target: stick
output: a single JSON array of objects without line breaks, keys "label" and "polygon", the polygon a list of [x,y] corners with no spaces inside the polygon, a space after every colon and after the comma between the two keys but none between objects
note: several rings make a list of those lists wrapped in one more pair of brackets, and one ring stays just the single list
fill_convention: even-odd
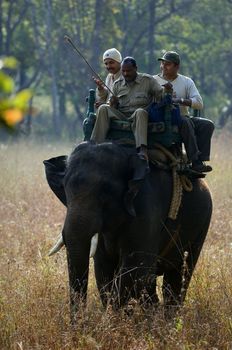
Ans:
[{"label": "stick", "polygon": [[72,47],[82,58],[94,74],[103,84],[112,95],[114,95],[110,88],[109,88],[101,78],[95,71],[80,51],[74,44],[71,39],[71,38],[66,35],[65,34],[64,39],[65,41],[69,43]]}]

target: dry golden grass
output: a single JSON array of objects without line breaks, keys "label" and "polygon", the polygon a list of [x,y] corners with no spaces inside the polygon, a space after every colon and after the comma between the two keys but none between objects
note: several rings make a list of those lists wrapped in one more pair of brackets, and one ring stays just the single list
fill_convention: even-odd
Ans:
[{"label": "dry golden grass", "polygon": [[48,259],[47,254],[61,228],[66,210],[49,189],[45,179],[42,161],[53,156],[67,153],[71,150],[71,145],[33,145],[30,141],[0,146],[0,162],[1,166],[0,189],[1,196],[0,211],[0,350],[26,350],[31,349],[40,350],[55,350],[68,349],[93,350],[91,349],[112,350],[194,349],[232,349],[232,281],[231,276],[232,254],[232,176],[232,136],[223,132],[214,137],[212,157],[213,172],[207,176],[207,181],[212,191],[214,202],[214,211],[210,230],[190,286],[185,305],[175,320],[169,322],[164,320],[162,308],[156,311],[151,310],[145,314],[137,306],[132,317],[126,316],[123,312],[115,313],[110,309],[104,311],[100,304],[93,277],[90,280],[89,300],[87,310],[83,311],[75,328],[69,325],[68,284],[65,250]]}]

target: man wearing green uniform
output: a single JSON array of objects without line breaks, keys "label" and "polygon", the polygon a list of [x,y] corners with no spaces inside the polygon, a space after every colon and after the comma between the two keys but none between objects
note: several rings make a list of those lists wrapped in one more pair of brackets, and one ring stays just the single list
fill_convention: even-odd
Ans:
[{"label": "man wearing green uniform", "polygon": [[154,101],[159,101],[162,97],[164,89],[161,86],[151,75],[139,73],[137,71],[137,65],[135,59],[132,57],[125,57],[121,65],[122,76],[113,84],[113,95],[110,100],[110,106],[106,104],[101,105],[98,109],[96,117],[96,122],[91,137],[92,140],[98,143],[104,142],[105,139],[110,126],[110,119],[129,120],[132,124],[132,128],[135,137],[136,147],[140,157],[148,161],[147,150],[147,138],[148,116],[147,110],[150,104]]}]

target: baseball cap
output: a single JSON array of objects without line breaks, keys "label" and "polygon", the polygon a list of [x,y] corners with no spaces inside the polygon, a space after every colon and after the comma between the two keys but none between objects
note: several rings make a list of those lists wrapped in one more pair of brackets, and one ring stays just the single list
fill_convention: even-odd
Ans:
[{"label": "baseball cap", "polygon": [[178,53],[174,51],[168,51],[164,53],[163,57],[159,58],[158,57],[158,61],[163,61],[172,62],[176,64],[180,64],[180,57]]},{"label": "baseball cap", "polygon": [[109,58],[118,62],[121,63],[122,59],[121,53],[115,48],[111,48],[111,49],[106,50],[103,55],[103,62],[104,60]]}]

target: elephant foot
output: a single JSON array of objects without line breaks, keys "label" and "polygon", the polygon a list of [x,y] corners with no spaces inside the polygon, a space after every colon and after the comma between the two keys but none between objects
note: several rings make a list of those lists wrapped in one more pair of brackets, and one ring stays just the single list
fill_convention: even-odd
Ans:
[{"label": "elephant foot", "polygon": [[177,315],[181,307],[181,304],[172,303],[174,304],[169,303],[171,304],[165,304],[164,307],[164,317],[166,321],[170,321],[174,319]]}]

